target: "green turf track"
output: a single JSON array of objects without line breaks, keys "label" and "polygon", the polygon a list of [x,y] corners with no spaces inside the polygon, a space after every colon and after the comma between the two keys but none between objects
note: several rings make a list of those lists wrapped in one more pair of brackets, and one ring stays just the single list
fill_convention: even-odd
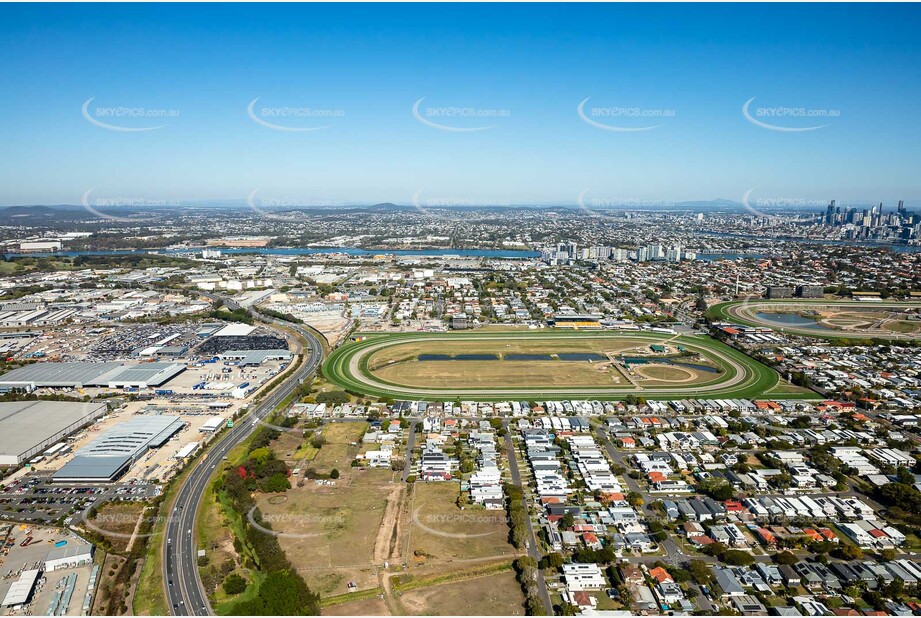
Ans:
[{"label": "green turf track", "polygon": [[[324,377],[351,392],[382,397],[415,399],[501,401],[513,399],[541,400],[552,399],[579,399],[620,400],[630,395],[638,395],[648,399],[670,399],[771,398],[767,393],[778,384],[779,378],[775,371],[740,352],[710,337],[701,335],[675,337],[669,334],[648,332],[594,332],[578,331],[505,332],[472,331],[464,333],[358,333],[367,337],[364,341],[347,343],[335,350],[327,359],[323,367]],[[454,340],[471,337],[511,341],[518,338],[563,338],[568,336],[625,339],[631,338],[651,342],[669,340],[692,349],[704,350],[706,356],[720,365],[724,370],[718,379],[702,385],[690,385],[686,387],[648,387],[641,389],[629,387],[546,387],[538,384],[515,387],[453,388],[404,386],[373,377],[378,384],[368,384],[350,371],[351,360],[358,356],[359,373],[368,377],[367,358],[360,357],[363,352],[385,340],[394,344],[410,342],[416,339],[433,339],[433,352],[438,353],[437,340]],[[727,358],[741,366],[743,376],[739,383],[719,388],[719,384],[730,381],[738,374]],[[815,398],[814,393],[787,393],[775,395],[779,399]]]},{"label": "green turf track", "polygon": [[790,311],[799,308],[808,309],[812,306],[858,308],[867,310],[882,309],[904,309],[921,307],[921,303],[909,301],[904,302],[892,301],[843,301],[823,299],[764,299],[758,298],[745,301],[733,301],[716,304],[707,311],[707,316],[713,321],[723,321],[755,327],[765,327],[784,333],[822,339],[890,339],[894,340],[917,339],[921,338],[921,334],[909,334],[853,331],[800,328],[788,325],[780,326],[745,314],[737,315],[731,312],[732,308],[749,306],[753,311],[760,306],[765,307],[783,305],[789,305]]}]

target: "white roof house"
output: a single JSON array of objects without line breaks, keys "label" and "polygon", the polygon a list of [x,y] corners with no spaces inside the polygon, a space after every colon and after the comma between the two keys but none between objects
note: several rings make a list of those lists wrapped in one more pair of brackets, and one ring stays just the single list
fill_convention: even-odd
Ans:
[{"label": "white roof house", "polygon": [[606,588],[606,581],[598,564],[581,563],[563,564],[563,571],[564,579],[569,590],[574,591],[579,591]]}]

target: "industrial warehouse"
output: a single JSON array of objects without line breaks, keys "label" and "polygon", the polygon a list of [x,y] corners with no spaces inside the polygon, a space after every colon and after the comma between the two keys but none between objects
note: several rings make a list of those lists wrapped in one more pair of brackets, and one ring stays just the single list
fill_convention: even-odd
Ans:
[{"label": "industrial warehouse", "polygon": [[180,417],[165,415],[137,416],[119,424],[96,438],[86,446],[77,451],[73,459],[67,463],[53,475],[52,480],[56,482],[111,482],[123,475],[129,467],[150,449],[160,447],[185,426],[185,422]]},{"label": "industrial warehouse", "polygon": [[184,364],[160,362],[143,363],[101,362],[97,363],[85,362],[45,362],[28,365],[14,370],[0,377],[0,391],[17,388],[30,391],[39,388],[81,388],[94,386],[112,388],[136,387],[141,388],[160,386],[187,369]]},{"label": "industrial warehouse", "polygon": [[19,466],[49,447],[106,414],[108,406],[104,403],[90,403],[43,401],[25,401],[21,402],[0,403],[0,466]]}]

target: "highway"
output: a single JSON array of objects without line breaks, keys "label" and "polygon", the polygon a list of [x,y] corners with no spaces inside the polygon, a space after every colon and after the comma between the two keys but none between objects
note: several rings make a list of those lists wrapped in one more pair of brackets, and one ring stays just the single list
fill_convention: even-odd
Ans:
[{"label": "highway", "polygon": [[[216,468],[231,449],[251,435],[262,421],[304,380],[312,375],[323,359],[323,346],[316,333],[299,325],[268,318],[268,322],[293,330],[307,340],[308,345],[303,362],[282,384],[276,387],[233,428],[218,439],[191,471],[180,488],[174,503],[166,507],[173,509],[168,515],[163,546],[162,564],[168,610],[174,615],[210,615],[212,611],[198,573],[195,517],[200,503]],[[235,309],[239,305],[225,300],[228,308]]]}]

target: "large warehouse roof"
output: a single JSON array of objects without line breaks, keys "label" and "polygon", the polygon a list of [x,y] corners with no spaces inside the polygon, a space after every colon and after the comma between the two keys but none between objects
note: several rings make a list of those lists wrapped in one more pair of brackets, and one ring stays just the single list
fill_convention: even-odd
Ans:
[{"label": "large warehouse roof", "polygon": [[18,580],[12,583],[2,603],[3,606],[12,606],[21,605],[27,602],[31,595],[33,589],[38,578],[39,570],[35,569],[30,569],[22,572]]},{"label": "large warehouse roof", "polygon": [[52,476],[54,481],[102,481],[113,480],[122,474],[132,462],[136,460],[150,448],[159,447],[182,428],[184,424],[180,417],[163,415],[146,415],[135,417],[118,425],[99,436],[76,453],[75,457]]},{"label": "large warehouse roof", "polygon": [[41,401],[24,401],[18,402],[0,403],[0,463],[7,465],[16,465],[28,457],[43,450],[53,442],[78,429],[106,413],[107,407],[105,403],[92,403]]},{"label": "large warehouse roof", "polygon": [[76,456],[59,470],[52,475],[52,480],[58,482],[99,482],[114,481],[126,471],[131,463],[131,457],[126,455],[118,456],[100,457]]},{"label": "large warehouse roof", "polygon": [[163,384],[185,370],[186,366],[182,364],[172,363],[145,363],[134,365],[127,365],[112,375],[103,376],[107,381],[106,386],[135,386],[139,385],[158,386]]},{"label": "large warehouse roof", "polygon": [[183,422],[180,417],[164,415],[139,415],[119,424],[99,436],[77,452],[77,455],[100,456],[127,454],[132,455],[149,447],[156,447],[160,446],[183,426]]},{"label": "large warehouse roof", "polygon": [[88,363],[84,362],[41,362],[18,368],[0,377],[0,387],[19,388],[63,387],[78,388],[89,386],[117,387],[124,386],[159,386],[185,370],[185,365],[174,363],[152,363],[130,364],[117,362]]},{"label": "large warehouse roof", "polygon": [[226,326],[214,334],[215,337],[230,336],[244,336],[248,335],[254,331],[256,327],[241,323],[231,323]]},{"label": "large warehouse roof", "polygon": [[32,364],[16,369],[0,377],[0,386],[21,387],[33,386],[38,387],[79,387],[91,384],[100,377],[121,367],[122,363],[116,362],[87,363],[73,362],[67,363],[49,362]]},{"label": "large warehouse roof", "polygon": [[260,365],[268,359],[285,360],[290,359],[292,355],[290,351],[275,349],[273,350],[234,350],[223,352],[218,355],[222,358],[239,359],[240,365]]}]

